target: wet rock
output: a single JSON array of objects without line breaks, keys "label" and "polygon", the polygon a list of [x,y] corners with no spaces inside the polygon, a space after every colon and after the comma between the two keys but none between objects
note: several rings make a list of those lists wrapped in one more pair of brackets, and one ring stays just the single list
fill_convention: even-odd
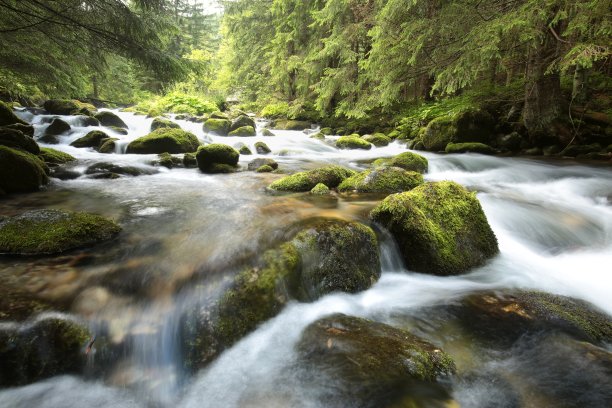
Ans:
[{"label": "wet rock", "polygon": [[23,321],[34,315],[44,311],[48,311],[53,309],[52,305],[39,299],[32,294],[12,285],[4,282],[0,284],[0,289],[3,295],[0,298],[0,321]]},{"label": "wet rock", "polygon": [[45,136],[57,136],[69,131],[71,129],[70,125],[61,119],[57,118],[54,118],[50,125],[49,125],[45,131]]},{"label": "wet rock", "polygon": [[[330,385],[326,401],[342,401],[342,406],[365,407],[420,406],[437,406],[431,399],[443,406],[442,401],[450,399],[448,391],[437,382],[439,378],[451,375],[455,372],[455,364],[450,356],[432,344],[408,332],[388,325],[365,319],[340,314],[336,314],[318,320],[306,327],[296,347],[300,366],[322,377],[321,381]],[[429,399],[428,403],[419,401],[420,397]]]},{"label": "wet rock", "polygon": [[41,148],[39,156],[47,165],[55,165],[55,166],[78,160],[76,158],[69,154],[50,148]]},{"label": "wet rock", "polygon": [[18,130],[6,127],[0,127],[0,145],[7,146],[7,147],[20,149],[33,154],[36,155],[40,153],[40,149],[38,145],[35,140],[31,137]]},{"label": "wet rock", "polygon": [[495,149],[487,145],[482,143],[470,142],[464,143],[448,143],[445,149],[445,153],[478,153],[482,154],[491,155],[496,153]]},{"label": "wet rock", "polygon": [[248,146],[243,143],[238,143],[233,146],[239,151],[240,155],[252,155],[252,151],[251,150]]},{"label": "wet rock", "polygon": [[112,112],[108,111],[101,111],[93,116],[99,121],[101,125],[109,127],[115,127],[119,128],[128,129],[128,125],[118,116]]},{"label": "wet rock", "polygon": [[[253,119],[246,115],[241,115],[235,119],[231,124],[230,129],[230,133],[235,131],[241,128],[246,128],[250,127],[254,130],[252,136],[254,136],[256,125]],[[238,134],[235,136],[251,136],[251,134],[245,135],[247,134]],[[244,129],[243,132],[247,132]]]},{"label": "wet rock", "polygon": [[100,126],[100,124],[99,120],[91,116],[83,115],[78,115],[79,121],[80,121],[80,125],[84,127],[96,126]]},{"label": "wet rock", "polygon": [[275,160],[271,159],[263,158],[259,158],[252,160],[248,165],[248,170],[252,170],[250,171],[256,170],[262,166],[267,165],[273,169],[274,170],[278,169],[278,164]]},{"label": "wet rock", "polygon": [[206,132],[215,134],[221,136],[227,136],[230,131],[231,123],[228,119],[217,119],[213,118],[206,121],[203,126],[203,130]]},{"label": "wet rock", "polygon": [[264,165],[256,169],[256,172],[259,173],[267,173],[272,172],[275,170],[270,166],[268,165]]},{"label": "wet rock", "polygon": [[331,193],[331,191],[326,185],[322,183],[318,183],[317,185],[310,190],[310,193],[314,195],[327,195]]},{"label": "wet rock", "polygon": [[189,132],[178,129],[162,128],[156,130],[148,135],[136,139],[128,144],[126,153],[139,154],[153,154],[170,153],[172,154],[194,152],[197,150],[200,143],[196,136]]},{"label": "wet rock", "polygon": [[376,159],[372,165],[374,168],[383,167],[398,167],[408,171],[413,171],[421,173],[426,173],[428,168],[428,160],[424,157],[418,154],[410,152],[405,152],[391,158]]},{"label": "wet rock", "polygon": [[275,134],[270,130],[266,128],[265,128],[261,130],[262,136],[271,137],[275,136]]},{"label": "wet rock", "polygon": [[162,128],[166,128],[181,129],[180,125],[168,119],[160,117],[156,117],[153,121],[151,125],[150,131],[152,132],[158,129]]},{"label": "wet rock", "polygon": [[230,146],[222,144],[208,144],[210,145],[201,146],[196,153],[196,158],[199,169],[205,173],[226,173],[235,171],[239,158],[239,152]]},{"label": "wet rock", "polygon": [[355,174],[352,170],[336,165],[329,165],[314,170],[296,173],[292,175],[284,177],[274,182],[267,187],[271,190],[278,191],[305,192],[310,190],[318,184],[322,183],[331,188],[335,188],[345,179]]},{"label": "wet rock", "polygon": [[116,138],[108,138],[101,144],[98,151],[105,154],[115,153],[116,149],[116,142],[120,139]]},{"label": "wet rock", "polygon": [[81,108],[76,101],[70,100],[58,99],[54,99],[45,101],[43,105],[44,109],[50,114],[59,115],[73,115],[79,112]]},{"label": "wet rock", "polygon": [[3,128],[8,129],[19,131],[25,135],[29,137],[33,138],[34,134],[34,127],[31,125],[19,123],[3,126]]},{"label": "wet rock", "polygon": [[389,196],[370,213],[370,218],[390,231],[398,244],[403,259],[407,267],[414,271],[440,275],[453,275],[463,273],[474,267],[482,265],[485,261],[498,253],[497,240],[475,195],[454,182],[444,181],[424,184],[410,191]]},{"label": "wet rock", "polygon": [[325,135],[324,135],[320,132],[314,134],[309,137],[310,139],[325,140]]},{"label": "wet rock", "polygon": [[149,168],[136,167],[132,166],[125,166],[117,165],[112,163],[104,162],[100,162],[89,166],[85,172],[85,174],[91,175],[96,174],[116,174],[121,175],[134,176],[149,175],[157,173],[157,170]]},{"label": "wet rock", "polygon": [[602,151],[603,149],[601,145],[597,143],[586,145],[571,145],[562,150],[560,154],[561,156],[574,157],[581,155],[585,155],[591,153],[596,153]]},{"label": "wet rock", "polygon": [[382,133],[374,133],[376,134],[369,135],[365,135],[362,139],[372,144],[377,147],[380,147],[387,146],[391,141],[392,140]]},{"label": "wet rock", "polygon": [[255,144],[255,148],[258,154],[262,154],[263,155],[271,153],[271,149],[268,147],[266,143],[262,142],[256,142]]},{"label": "wet rock", "polygon": [[419,173],[411,171],[407,171],[398,167],[385,167],[371,170],[367,170],[352,176],[344,180],[338,187],[338,192],[349,192],[353,191],[363,193],[396,193],[410,190],[424,183],[423,176]]},{"label": "wet rock", "polygon": [[68,169],[61,167],[56,167],[52,169],[51,173],[51,177],[56,178],[62,180],[73,180],[79,178],[82,174],[79,172],[74,170]]},{"label": "wet rock", "polygon": [[287,130],[300,131],[311,128],[311,123],[306,121],[292,120],[275,120],[274,123],[274,129],[283,130]]},{"label": "wet rock", "polygon": [[70,145],[74,147],[81,148],[100,148],[102,144],[111,138],[104,132],[99,130],[94,130],[89,132],[84,136],[72,142]]},{"label": "wet rock", "polygon": [[7,193],[37,191],[43,185],[48,184],[48,179],[47,174],[49,170],[42,160],[36,156],[24,151],[19,150],[0,145],[0,189]]},{"label": "wet rock", "polygon": [[497,145],[500,149],[513,152],[518,152],[521,147],[522,139],[521,135],[517,132],[513,132],[506,135],[499,136],[497,139]]},{"label": "wet rock", "polygon": [[191,153],[185,153],[183,157],[183,164],[185,168],[196,168],[197,166],[197,160],[195,154]]},{"label": "wet rock", "polygon": [[250,126],[243,126],[231,131],[230,131],[228,136],[236,136],[245,137],[256,136],[256,132],[254,127]]},{"label": "wet rock", "polygon": [[446,145],[452,141],[456,133],[455,123],[452,119],[444,117],[439,117],[430,122],[423,133],[420,139],[425,149],[429,151],[441,151],[445,149]]},{"label": "wet rock", "polygon": [[180,158],[173,156],[168,153],[163,153],[158,155],[158,159],[153,163],[167,168],[170,169],[177,167],[181,167],[183,164],[183,160]]},{"label": "wet rock", "polygon": [[28,211],[16,216],[11,217],[0,222],[0,253],[18,255],[56,254],[77,248],[88,246],[110,239],[117,235],[121,229],[116,223],[98,215],[81,212],[72,212],[48,209]]},{"label": "wet rock", "polygon": [[372,144],[365,140],[359,137],[359,135],[353,134],[354,135],[344,136],[340,137],[336,142],[336,147],[340,149],[356,149],[371,150]]},{"label": "wet rock", "polygon": [[107,129],[120,135],[128,135],[128,129],[114,126],[106,126]]},{"label": "wet rock", "polygon": [[56,317],[48,317],[36,321],[31,325],[27,324],[22,326],[0,328],[0,359],[3,363],[0,367],[0,386],[13,386],[22,385],[38,381],[55,375],[79,373],[85,365],[86,357],[82,350],[92,335],[87,328],[74,321]]},{"label": "wet rock", "polygon": [[17,124],[26,125],[30,125],[18,117],[10,106],[1,101],[0,102],[0,126],[5,126]]}]

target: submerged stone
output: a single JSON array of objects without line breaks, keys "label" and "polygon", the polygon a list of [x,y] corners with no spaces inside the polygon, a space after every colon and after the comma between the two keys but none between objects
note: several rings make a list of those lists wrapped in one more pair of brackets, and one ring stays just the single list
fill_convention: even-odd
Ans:
[{"label": "submerged stone", "polygon": [[292,175],[284,177],[274,182],[267,187],[271,190],[278,191],[305,192],[309,191],[318,184],[322,183],[331,188],[335,188],[345,179],[355,174],[352,170],[336,165],[329,165],[314,170],[296,173]]},{"label": "submerged stone", "polygon": [[463,273],[474,267],[482,265],[485,261],[498,253],[497,240],[475,195],[456,183],[448,181],[425,183],[411,191],[390,195],[370,213],[370,218],[390,231],[398,244],[401,255],[407,267],[414,271],[442,275],[453,275]]},{"label": "submerged stone", "polygon": [[85,174],[93,175],[97,175],[106,174],[111,174],[133,176],[150,175],[159,172],[155,169],[130,166],[117,165],[112,163],[104,162],[100,162],[89,166],[85,172]]}]

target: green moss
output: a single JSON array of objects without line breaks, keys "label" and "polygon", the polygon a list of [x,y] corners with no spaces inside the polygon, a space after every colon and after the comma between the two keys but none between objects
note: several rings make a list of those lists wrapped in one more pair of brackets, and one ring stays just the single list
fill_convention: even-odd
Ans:
[{"label": "green moss", "polygon": [[37,191],[40,186],[48,183],[48,168],[40,158],[29,153],[4,146],[0,146],[0,188],[7,193]]},{"label": "green moss", "polygon": [[329,135],[333,135],[333,130],[329,127],[323,127],[325,128],[321,128],[319,132],[320,133],[325,136]]},{"label": "green moss", "polygon": [[238,136],[245,137],[253,136],[257,135],[255,129],[251,126],[243,126],[234,130],[229,133],[229,136]]},{"label": "green moss", "polygon": [[252,152],[249,147],[243,144],[239,149],[238,152],[239,150],[240,155],[252,155]]},{"label": "green moss", "polygon": [[93,131],[89,132],[84,136],[72,142],[70,145],[74,147],[81,148],[99,148],[103,143],[109,139],[109,136],[105,132],[98,130]]},{"label": "green moss", "polygon": [[114,143],[120,139],[117,138],[108,138],[103,142],[99,148],[99,152],[102,153],[108,154],[110,153],[114,153],[116,149],[116,143]]},{"label": "green moss", "polygon": [[204,131],[209,133],[213,133],[220,136],[227,136],[230,130],[231,124],[230,120],[224,119],[208,119],[203,126]]},{"label": "green moss", "polygon": [[185,153],[183,157],[183,165],[187,168],[196,168],[197,166],[197,161],[196,157],[194,153]]},{"label": "green moss", "polygon": [[323,133],[319,132],[310,136],[309,138],[314,139],[321,140],[325,140],[325,135]]},{"label": "green moss", "polygon": [[228,115],[224,113],[219,111],[214,111],[216,112],[212,112],[209,117],[211,119],[220,119],[229,120],[229,116]]},{"label": "green moss", "polygon": [[175,157],[168,153],[163,153],[158,155],[158,159],[155,163],[159,165],[167,168],[170,169],[177,167],[179,167],[183,164],[183,160],[177,157]]},{"label": "green moss", "polygon": [[424,182],[423,176],[419,173],[405,170],[398,167],[386,167],[372,170],[367,170],[345,179],[338,187],[338,191],[343,192],[353,191],[365,193],[393,193],[411,190]]},{"label": "green moss", "polygon": [[311,123],[306,121],[294,120],[278,120],[274,122],[274,129],[299,131],[311,128]]},{"label": "green moss", "polygon": [[357,135],[351,135],[349,136],[343,136],[339,138],[336,142],[336,147],[340,149],[359,149],[368,150],[372,148],[372,144],[365,140],[364,140]]},{"label": "green moss", "polygon": [[77,113],[81,108],[76,101],[72,100],[58,99],[53,100],[48,100],[44,102],[43,106],[46,111],[51,114],[62,115],[72,115]]},{"label": "green moss", "polygon": [[101,125],[111,127],[116,127],[126,129],[128,128],[128,125],[118,116],[112,112],[107,111],[103,111],[93,115],[99,121]]},{"label": "green moss", "polygon": [[264,173],[273,172],[274,170],[271,166],[267,165],[264,165],[256,169],[256,172],[259,173]]},{"label": "green moss", "polygon": [[50,148],[41,148],[39,155],[45,163],[49,164],[54,165],[64,164],[72,161],[76,161],[76,158],[66,153]]},{"label": "green moss", "polygon": [[428,125],[420,138],[426,150],[433,151],[441,151],[445,149],[446,145],[452,141],[457,131],[454,121],[450,118],[444,117],[440,117],[431,121]]},{"label": "green moss", "polygon": [[397,130],[392,130],[387,136],[389,139],[394,140],[398,138],[402,134]]},{"label": "green moss", "polygon": [[381,133],[376,133],[372,135],[367,135],[362,138],[364,140],[372,144],[377,147],[381,147],[386,146],[391,142],[391,139]]},{"label": "green moss", "polygon": [[0,145],[6,146],[12,148],[17,148],[36,155],[40,153],[40,149],[38,145],[35,140],[31,137],[25,134],[20,130],[14,128],[2,127],[0,129]]},{"label": "green moss", "polygon": [[475,195],[454,182],[445,181],[425,184],[410,191],[389,196],[371,212],[370,217],[390,231],[396,240],[407,267],[411,270],[439,275],[452,275],[465,272],[471,268],[481,265],[489,258],[498,253],[497,240]]},{"label": "green moss", "polygon": [[288,102],[280,102],[266,105],[261,111],[261,116],[265,118],[277,119],[278,118],[285,118],[289,116],[290,108]]},{"label": "green moss", "polygon": [[446,145],[445,152],[448,153],[466,153],[468,152],[484,154],[495,154],[495,149],[487,145],[482,143],[472,142],[466,143],[450,143]]},{"label": "green moss", "polygon": [[275,136],[275,134],[273,132],[266,128],[265,128],[261,130],[262,136],[271,137]]},{"label": "green moss", "polygon": [[160,128],[146,136],[136,139],[130,143],[127,147],[126,153],[147,154],[158,154],[166,152],[174,154],[181,153],[193,152],[197,150],[200,143],[195,135],[180,129]]},{"label": "green moss", "polygon": [[323,183],[319,183],[309,191],[311,192],[309,193],[316,195],[325,195],[330,194],[330,189]]},{"label": "green moss", "polygon": [[196,153],[196,158],[199,169],[203,172],[208,173],[224,173],[234,171],[239,159],[239,152],[230,146],[222,144],[208,144],[210,145],[201,146]]},{"label": "green moss", "polygon": [[155,131],[157,129],[164,128],[168,128],[181,129],[180,125],[168,119],[161,117],[156,117],[152,122],[150,130],[151,130],[151,132]]},{"label": "green moss", "polygon": [[258,154],[262,154],[263,155],[271,153],[271,149],[268,147],[266,143],[260,141],[255,143],[255,148]]},{"label": "green moss", "polygon": [[20,119],[14,112],[12,108],[8,105],[1,101],[0,102],[0,126],[4,126],[16,124],[28,125],[28,123]]},{"label": "green moss", "polygon": [[90,245],[114,237],[121,229],[117,224],[98,215],[86,213],[78,213],[55,210],[33,210],[0,222],[0,253],[15,254],[54,254],[76,248]]},{"label": "green moss", "polygon": [[268,166],[272,168],[274,170],[278,169],[278,164],[275,160],[267,158],[258,158],[251,161],[248,165],[248,170],[256,170],[263,166]]},{"label": "green moss", "polygon": [[[247,115],[243,114],[241,114],[231,123],[230,132],[232,132],[244,127],[249,127],[253,128],[253,135],[255,134],[255,130],[256,126],[255,122],[252,118]],[[249,130],[247,129],[242,131],[245,132]]]},{"label": "green moss", "polygon": [[331,188],[335,188],[345,179],[355,174],[355,172],[343,167],[335,165],[330,165],[309,171],[296,173],[292,175],[284,177],[274,182],[268,186],[269,189],[279,191],[285,191],[302,192],[309,191],[318,184],[322,183]]},{"label": "green moss", "polygon": [[428,160],[424,157],[418,154],[410,152],[405,152],[389,159],[378,159],[373,162],[373,168],[384,167],[398,167],[409,171],[413,171],[421,173],[425,173],[428,168]]}]

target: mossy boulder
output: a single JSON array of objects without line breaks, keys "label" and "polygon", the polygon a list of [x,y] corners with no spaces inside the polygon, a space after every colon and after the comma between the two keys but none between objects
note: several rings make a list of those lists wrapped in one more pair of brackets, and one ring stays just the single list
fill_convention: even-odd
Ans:
[{"label": "mossy boulder", "polygon": [[209,117],[211,119],[221,119],[228,120],[230,119],[228,115],[224,113],[219,111],[214,111],[216,112],[211,113]]},{"label": "mossy boulder", "polygon": [[196,154],[197,165],[200,170],[205,173],[226,173],[235,170],[239,159],[239,152],[230,146],[227,145],[214,143],[200,147]]},{"label": "mossy boulder", "polygon": [[370,213],[370,218],[390,231],[397,243],[404,262],[410,270],[444,276],[460,274],[480,265],[498,253],[497,240],[487,221],[486,217],[475,194],[456,183],[448,181],[425,183],[411,191],[390,195]]},{"label": "mossy boulder", "polygon": [[0,127],[0,145],[6,146],[8,147],[21,149],[30,153],[35,154],[39,154],[40,150],[39,146],[33,138],[24,134],[24,133],[18,130],[6,127]]},{"label": "mossy boulder", "polygon": [[410,190],[424,183],[423,176],[419,173],[402,169],[398,167],[385,167],[371,170],[367,170],[352,176],[344,180],[338,187],[338,192],[349,192],[351,191],[363,193],[396,193]]},{"label": "mossy boulder", "polygon": [[56,317],[47,317],[36,321],[33,325],[0,327],[0,359],[2,363],[0,370],[0,386],[13,386],[22,385],[38,381],[53,376],[65,374],[78,374],[85,366],[87,359],[83,352],[83,348],[91,337],[91,334],[86,327],[72,320]]},{"label": "mossy boulder", "polygon": [[108,138],[103,141],[98,150],[101,153],[107,154],[114,153],[116,150],[116,142],[120,139],[116,138]]},{"label": "mossy boulder", "polygon": [[271,190],[278,191],[305,192],[309,191],[318,184],[322,183],[331,188],[335,188],[345,179],[355,174],[352,170],[336,165],[329,165],[313,170],[296,173],[292,175],[284,177],[274,182],[267,187]]},{"label": "mossy boulder", "polygon": [[587,302],[569,297],[534,291],[512,290],[503,292],[480,292],[468,296],[446,310],[459,319],[459,323],[470,335],[486,343],[509,347],[526,334],[546,332],[561,332],[578,340],[599,344],[609,344],[612,340],[612,322],[606,314]]},{"label": "mossy boulder", "polygon": [[372,144],[377,147],[383,147],[388,145],[392,140],[382,133],[375,133],[371,135],[365,135],[362,139]]},{"label": "mossy boulder", "polygon": [[376,159],[372,164],[374,168],[385,167],[398,167],[405,170],[423,173],[427,172],[428,166],[428,160],[424,157],[418,154],[410,152],[405,152],[391,158]]},{"label": "mossy boulder", "polygon": [[272,172],[275,170],[270,166],[268,165],[264,165],[256,169],[256,172],[259,173],[267,173]]},{"label": "mossy boulder", "polygon": [[492,115],[486,111],[481,109],[468,109],[457,114],[454,118],[456,133],[453,138],[453,142],[459,143],[474,142],[489,143],[493,138],[495,131],[496,122]]},{"label": "mossy boulder", "polygon": [[196,157],[194,153],[185,153],[183,157],[183,164],[185,168],[194,168],[198,167],[197,165],[197,161]]},{"label": "mossy boulder", "polygon": [[221,136],[226,136],[230,133],[231,123],[228,119],[208,119],[203,125],[203,130],[206,132],[215,134]]},{"label": "mossy boulder", "polygon": [[44,101],[43,107],[48,113],[56,115],[73,115],[79,112],[81,108],[77,102],[73,100],[59,99],[55,99],[51,100]]},{"label": "mossy boulder", "polygon": [[1,128],[5,129],[9,129],[16,130],[21,132],[25,135],[33,138],[34,136],[34,128],[32,125],[19,123],[15,123],[10,125],[6,125]]},{"label": "mossy boulder", "polygon": [[115,126],[106,126],[107,129],[111,131],[120,135],[128,135],[128,129]]},{"label": "mossy boulder", "polygon": [[[256,127],[255,121],[253,119],[246,115],[241,115],[235,119],[231,124],[230,128],[230,132],[233,132],[241,128],[248,127],[254,128],[253,129],[253,133],[255,132],[254,130]],[[236,135],[239,136],[251,136],[249,135]]]},{"label": "mossy boulder", "polygon": [[47,209],[28,211],[16,216],[0,221],[0,254],[24,255],[55,254],[78,248],[92,245],[115,237],[122,230],[116,223],[98,215],[81,212],[73,212]]},{"label": "mossy boulder", "polygon": [[59,165],[78,160],[71,155],[67,153],[50,148],[45,147],[40,149],[39,157],[48,165]]},{"label": "mossy boulder", "polygon": [[234,145],[234,148],[237,149],[241,156],[242,155],[251,155],[253,154],[250,148],[245,144],[240,142]]},{"label": "mossy boulder", "polygon": [[264,128],[261,132],[262,136],[271,137],[275,136],[275,135],[270,129]]},{"label": "mossy boulder", "polygon": [[255,148],[258,154],[262,154],[263,155],[271,153],[271,150],[266,143],[260,141],[255,143]]},{"label": "mossy boulder", "polygon": [[[85,174],[97,176],[94,178],[118,178],[111,176],[115,175],[137,176],[146,175],[156,174],[158,171],[154,169],[141,167],[119,165],[107,162],[100,162],[89,166],[86,170]],[[102,176],[106,174],[106,177]]]},{"label": "mossy boulder", "polygon": [[158,129],[162,128],[181,129],[180,125],[168,119],[160,117],[155,117],[157,118],[154,118],[151,125],[150,130],[152,132]]},{"label": "mossy boulder", "polygon": [[[445,406],[444,400],[451,400],[447,391],[437,383],[439,379],[453,374],[456,370],[454,362],[450,356],[434,345],[406,331],[381,323],[366,319],[339,314],[335,314],[316,321],[308,326],[303,332],[296,346],[300,366],[318,375],[320,382],[333,382],[333,388],[326,393],[326,399],[343,401],[344,406],[362,407],[429,406]],[[425,397],[430,404],[418,400]],[[432,399],[442,399],[432,403]]]},{"label": "mossy boulder", "polygon": [[163,153],[158,155],[158,159],[154,162],[154,164],[165,167],[169,169],[171,169],[177,167],[181,167],[183,164],[183,159],[174,156],[168,153]]},{"label": "mossy boulder", "polygon": [[228,136],[235,136],[246,137],[255,136],[256,134],[255,128],[251,126],[243,126],[229,132]]},{"label": "mossy boulder", "polygon": [[326,185],[322,183],[318,183],[317,185],[310,190],[310,193],[318,196],[327,195],[331,193],[331,191]]},{"label": "mossy boulder", "polygon": [[306,121],[294,120],[276,120],[274,123],[274,129],[283,130],[287,130],[300,131],[311,128],[311,123]]},{"label": "mossy boulder", "polygon": [[333,131],[332,128],[328,127],[323,127],[325,128],[321,128],[319,132],[320,133],[323,135],[327,136],[328,135],[333,135]]},{"label": "mossy boulder", "polygon": [[83,115],[82,114],[77,116],[78,117],[80,126],[86,127],[95,126],[100,126],[100,124],[99,120],[91,116]]},{"label": "mossy boulder", "polygon": [[371,228],[360,223],[337,220],[326,219],[318,220],[300,232],[292,241],[300,256],[300,268],[301,274],[300,297],[305,300],[314,300],[332,292],[354,293],[368,289],[379,279],[381,272],[377,237]]},{"label": "mossy boulder", "polygon": [[266,165],[270,167],[274,170],[278,169],[278,164],[275,160],[266,158],[259,158],[252,160],[248,165],[248,170],[256,170],[260,168],[261,166],[265,166]]},{"label": "mossy boulder", "polygon": [[11,106],[8,105],[1,101],[0,102],[0,126],[4,126],[16,124],[29,125],[29,124],[18,117],[14,112]]},{"label": "mossy boulder", "polygon": [[45,133],[46,136],[53,136],[60,135],[69,131],[71,128],[69,124],[61,119],[57,118],[54,118],[50,125],[46,128]]},{"label": "mossy boulder", "polygon": [[6,193],[37,191],[41,185],[48,184],[48,168],[40,158],[30,153],[20,150],[0,145],[0,188]]},{"label": "mossy boulder", "polygon": [[474,142],[468,142],[464,143],[450,143],[446,145],[445,152],[448,153],[477,153],[489,155],[495,154],[497,152],[492,147],[482,143]]},{"label": "mossy boulder", "polygon": [[110,138],[105,132],[98,130],[94,130],[89,132],[84,136],[72,142],[70,145],[74,147],[81,148],[98,148],[105,142]]},{"label": "mossy boulder", "polygon": [[109,127],[115,127],[119,128],[128,129],[128,125],[118,116],[112,112],[108,111],[101,111],[93,116],[99,121],[101,125]]},{"label": "mossy boulder", "polygon": [[184,131],[180,129],[166,128],[160,128],[145,136],[136,139],[128,144],[126,153],[139,154],[151,154],[172,153],[170,154],[193,152],[197,150],[200,143],[196,136],[189,132]]},{"label": "mossy boulder", "polygon": [[423,133],[420,139],[425,149],[429,151],[443,151],[448,143],[452,142],[453,138],[457,132],[454,121],[450,118],[444,117],[439,117],[430,122]]},{"label": "mossy boulder", "polygon": [[359,149],[368,150],[372,148],[372,144],[369,142],[361,138],[357,135],[350,135],[348,136],[343,136],[339,138],[336,142],[336,147],[340,149]]}]

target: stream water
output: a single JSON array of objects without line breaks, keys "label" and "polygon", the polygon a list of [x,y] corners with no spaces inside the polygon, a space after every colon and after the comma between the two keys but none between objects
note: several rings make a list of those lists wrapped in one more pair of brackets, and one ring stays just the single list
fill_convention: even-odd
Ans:
[{"label": "stream water", "polygon": [[[154,155],[123,155],[127,142],[149,133],[151,119],[127,113],[118,113],[129,126],[129,135],[120,137],[115,155],[70,147],[70,143],[95,128],[79,127],[76,118],[64,117],[74,128],[53,147],[71,154],[79,159],[73,170],[82,172],[92,163],[109,162],[151,169],[156,174],[102,181],[85,177],[64,181],[54,179],[45,191],[0,200],[0,214],[8,215],[39,207],[92,211],[117,220],[124,227],[119,241],[55,258],[0,258],[0,279],[12,279],[29,291],[87,320],[93,330],[106,330],[113,342],[130,341],[129,351],[104,375],[56,377],[23,387],[0,390],[0,407],[289,407],[343,406],[320,402],[333,386],[327,378],[302,373],[293,348],[305,326],[321,317],[338,312],[411,328],[455,357],[459,373],[453,384],[452,406],[479,407],[558,406],[538,391],[543,383],[558,390],[554,397],[563,400],[563,390],[583,386],[591,397],[581,406],[605,406],[612,398],[610,386],[576,384],[576,377],[561,374],[577,362],[562,341],[543,351],[525,344],[502,353],[477,347],[458,331],[429,324],[421,310],[453,302],[469,293],[485,289],[530,288],[583,299],[612,315],[612,168],[476,155],[442,155],[420,152],[430,160],[426,180],[454,180],[476,191],[499,242],[500,254],[484,266],[459,277],[435,277],[405,270],[390,238],[381,239],[382,277],[370,290],[356,294],[331,294],[313,303],[290,303],[281,313],[221,355],[212,365],[190,377],[181,371],[177,347],[178,326],[181,314],[203,301],[219,296],[225,283],[246,262],[283,238],[292,224],[314,216],[334,217],[368,222],[367,214],[380,198],[361,196],[314,198],[306,194],[276,196],[265,193],[265,186],[281,176],[244,171],[229,175],[204,175],[196,169],[169,169],[151,166]],[[366,168],[369,160],[403,153],[405,146],[397,142],[367,151],[341,150],[296,131],[274,131],[275,137],[219,137],[205,134],[200,123],[177,121],[183,128],[196,134],[202,142],[245,143],[254,151],[254,142],[263,141],[273,150],[270,156],[240,156],[242,167],[256,157],[273,157],[286,174],[335,162],[355,169]],[[474,369],[511,379],[514,392],[511,396],[506,386],[482,379],[470,380],[461,375]],[[50,116],[21,113],[42,134]],[[95,354],[90,363],[95,373]]]}]

